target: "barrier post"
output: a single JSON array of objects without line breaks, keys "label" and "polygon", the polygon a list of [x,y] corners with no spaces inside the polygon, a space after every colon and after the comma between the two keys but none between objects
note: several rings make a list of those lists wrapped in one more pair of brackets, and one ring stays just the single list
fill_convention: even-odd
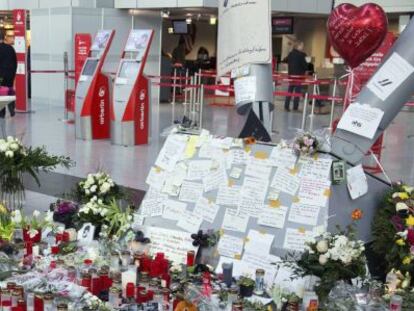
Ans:
[{"label": "barrier post", "polygon": [[199,123],[199,127],[200,131],[202,130],[203,126],[203,118],[204,100],[204,85],[201,84],[200,89],[200,110],[199,119],[200,117]]},{"label": "barrier post", "polygon": [[307,115],[307,108],[308,96],[308,92],[305,93],[304,101],[304,105],[302,119],[302,121],[301,128],[303,132],[305,130]]},{"label": "barrier post", "polygon": [[[317,76],[318,75],[314,74],[314,79],[313,94],[311,110],[310,119],[310,125],[309,129],[311,133],[313,131],[314,123],[314,113],[316,100],[314,96],[316,95],[317,91]],[[306,102],[305,104],[307,104]]]},{"label": "barrier post", "polygon": [[337,80],[335,77],[334,81],[333,92],[332,96],[331,109],[330,118],[329,129],[331,132],[332,134],[333,128],[333,120],[334,116],[335,102],[337,86]]},{"label": "barrier post", "polygon": [[175,122],[175,113],[176,95],[176,87],[177,73],[177,69],[175,66],[174,71],[173,82],[172,99],[171,106],[172,104],[172,123],[174,126]]}]

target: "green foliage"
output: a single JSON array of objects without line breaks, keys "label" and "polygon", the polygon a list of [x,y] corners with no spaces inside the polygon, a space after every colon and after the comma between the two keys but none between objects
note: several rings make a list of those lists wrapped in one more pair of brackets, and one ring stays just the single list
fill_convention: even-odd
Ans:
[{"label": "green foliage", "polygon": [[256,286],[255,285],[255,281],[252,279],[248,277],[243,276],[237,281],[239,282],[237,282],[239,286],[252,287]]}]

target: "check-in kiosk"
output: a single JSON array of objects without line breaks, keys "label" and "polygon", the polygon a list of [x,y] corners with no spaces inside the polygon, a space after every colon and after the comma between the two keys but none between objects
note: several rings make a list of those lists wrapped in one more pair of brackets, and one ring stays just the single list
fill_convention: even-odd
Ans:
[{"label": "check-in kiosk", "polygon": [[150,105],[149,107],[150,93],[149,80],[145,77],[143,73],[152,40],[154,34],[153,30],[134,29],[130,32],[116,76],[113,92],[113,97],[111,109],[111,140],[113,144],[128,146],[147,144],[149,140],[149,125]]},{"label": "check-in kiosk", "polygon": [[91,55],[85,62],[76,89],[76,107],[75,111],[76,119],[76,138],[85,140],[104,139],[110,139],[110,133],[110,77],[102,73],[102,68],[107,54],[110,48],[115,32],[114,30],[100,30],[96,35],[91,48]]}]

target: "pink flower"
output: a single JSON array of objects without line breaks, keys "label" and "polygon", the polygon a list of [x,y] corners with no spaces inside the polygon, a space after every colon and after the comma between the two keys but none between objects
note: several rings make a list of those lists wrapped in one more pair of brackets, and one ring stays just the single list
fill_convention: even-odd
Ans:
[{"label": "pink flower", "polygon": [[409,230],[408,228],[407,240],[412,247],[414,244],[414,229],[410,228]]}]

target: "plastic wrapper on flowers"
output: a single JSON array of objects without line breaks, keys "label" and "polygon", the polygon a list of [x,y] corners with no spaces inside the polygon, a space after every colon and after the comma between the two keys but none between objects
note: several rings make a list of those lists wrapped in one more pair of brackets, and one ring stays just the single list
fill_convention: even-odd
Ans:
[{"label": "plastic wrapper on flowers", "polygon": [[322,129],[311,132],[304,131],[298,128],[294,139],[288,142],[289,145],[297,155],[307,156],[311,156],[315,154],[320,151],[325,152],[331,152],[331,143],[330,139],[331,135],[329,129]]},{"label": "plastic wrapper on flowers", "polygon": [[339,281],[336,285],[331,291],[326,302],[325,309],[331,311],[339,311],[362,310],[366,309],[360,309],[358,305],[356,296],[360,290],[356,287],[349,284],[343,281]]}]

